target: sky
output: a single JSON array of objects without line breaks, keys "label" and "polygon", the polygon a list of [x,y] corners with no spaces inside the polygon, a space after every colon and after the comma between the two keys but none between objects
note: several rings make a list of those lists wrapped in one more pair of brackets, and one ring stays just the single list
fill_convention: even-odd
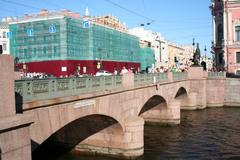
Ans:
[{"label": "sky", "polygon": [[211,43],[212,39],[212,27],[211,12],[209,8],[211,4],[211,0],[0,0],[0,18],[8,16],[22,16],[26,13],[37,13],[41,8],[52,10],[68,9],[83,15],[86,7],[88,7],[90,15],[94,16],[111,14],[121,20],[119,21],[125,22],[128,28],[138,27],[142,24],[152,23],[149,25],[145,25],[144,28],[161,33],[167,40],[174,42],[180,45],[192,45],[193,39],[200,44],[201,55],[205,55],[204,48],[206,44],[207,50],[207,54],[210,58]]}]

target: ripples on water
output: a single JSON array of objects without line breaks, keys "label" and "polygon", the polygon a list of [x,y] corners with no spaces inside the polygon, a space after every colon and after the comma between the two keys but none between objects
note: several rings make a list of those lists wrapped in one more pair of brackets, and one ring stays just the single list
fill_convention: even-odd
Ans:
[{"label": "ripples on water", "polygon": [[[139,158],[139,160],[149,160],[172,159],[240,159],[240,108],[217,108],[215,109],[210,109],[195,111],[181,111],[181,125],[173,127],[145,126],[144,137],[145,148],[145,152],[143,157]],[[67,154],[56,160],[117,160],[113,158],[104,157],[100,156],[82,156],[70,154]]]}]

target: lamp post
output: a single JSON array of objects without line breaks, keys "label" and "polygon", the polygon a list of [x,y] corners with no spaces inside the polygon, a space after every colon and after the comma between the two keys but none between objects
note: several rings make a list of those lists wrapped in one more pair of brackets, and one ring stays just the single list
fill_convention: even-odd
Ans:
[{"label": "lamp post", "polygon": [[207,60],[206,53],[207,49],[206,48],[206,44],[204,49],[205,55],[205,63]]},{"label": "lamp post", "polygon": [[193,49],[193,53],[194,55],[195,43],[195,38],[193,38],[193,44],[192,42]]}]

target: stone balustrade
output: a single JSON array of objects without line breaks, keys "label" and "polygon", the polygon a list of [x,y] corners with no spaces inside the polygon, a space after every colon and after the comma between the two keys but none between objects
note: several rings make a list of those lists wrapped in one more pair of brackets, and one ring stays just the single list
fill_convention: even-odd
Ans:
[{"label": "stone balustrade", "polygon": [[[63,97],[76,95],[90,93],[107,90],[111,91],[115,90],[120,89],[125,85],[130,89],[131,88],[147,85],[159,84],[168,82],[181,81],[189,79],[189,73],[185,72],[171,72],[167,73],[141,74],[136,74],[133,76],[133,80],[129,80],[129,76],[125,79],[121,76],[111,76],[91,77],[57,78],[45,79],[23,80],[15,80],[15,91],[23,96],[23,102],[30,102],[36,100],[43,100],[47,99]],[[209,75],[205,78],[212,79],[221,78],[225,78],[226,76],[225,72],[205,72]],[[132,85],[129,81],[133,81]],[[123,81],[128,81],[128,82],[124,83]]]},{"label": "stone balustrade", "polygon": [[208,77],[209,79],[220,78],[225,78],[226,77],[226,73],[224,72],[208,72]]},{"label": "stone balustrade", "polygon": [[134,75],[134,85],[136,86],[140,86],[146,84],[152,84],[164,82],[168,82],[168,78],[167,73],[159,73],[153,74],[149,73],[151,74],[138,74]]},{"label": "stone balustrade", "polygon": [[178,81],[187,80],[188,79],[188,75],[187,72],[173,72],[173,81]]},{"label": "stone balustrade", "polygon": [[[62,97],[71,96],[82,94],[90,93],[107,90],[111,91],[115,90],[120,89],[125,85],[129,88],[134,87],[138,87],[144,85],[149,85],[170,82],[168,75],[168,73],[162,73],[154,74],[148,73],[150,74],[135,74],[133,77],[133,86],[130,82],[129,75],[121,76],[106,76],[96,77],[62,78],[39,79],[27,80],[15,80],[15,92],[16,92],[23,96],[23,100],[25,103],[37,100],[42,100]],[[187,72],[180,72],[171,74],[171,79],[174,81],[181,81],[187,79]],[[126,80],[123,78],[127,76]],[[125,83],[123,82],[128,81]]]},{"label": "stone balustrade", "polygon": [[25,102],[29,102],[35,100],[40,100],[70,96],[89,93],[94,92],[105,90],[113,90],[121,87],[122,85],[122,77],[120,76],[104,76],[100,77],[91,77],[69,78],[61,78],[45,79],[23,80],[16,80],[15,83],[15,92],[16,92],[20,93],[23,97],[23,101]]}]

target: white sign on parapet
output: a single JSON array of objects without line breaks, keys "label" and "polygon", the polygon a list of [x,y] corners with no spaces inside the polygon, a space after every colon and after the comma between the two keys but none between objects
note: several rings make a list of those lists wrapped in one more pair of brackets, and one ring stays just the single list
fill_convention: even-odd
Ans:
[{"label": "white sign on parapet", "polygon": [[93,105],[95,105],[95,100],[85,100],[78,102],[75,104],[74,104],[73,108],[78,108],[85,107]]}]

